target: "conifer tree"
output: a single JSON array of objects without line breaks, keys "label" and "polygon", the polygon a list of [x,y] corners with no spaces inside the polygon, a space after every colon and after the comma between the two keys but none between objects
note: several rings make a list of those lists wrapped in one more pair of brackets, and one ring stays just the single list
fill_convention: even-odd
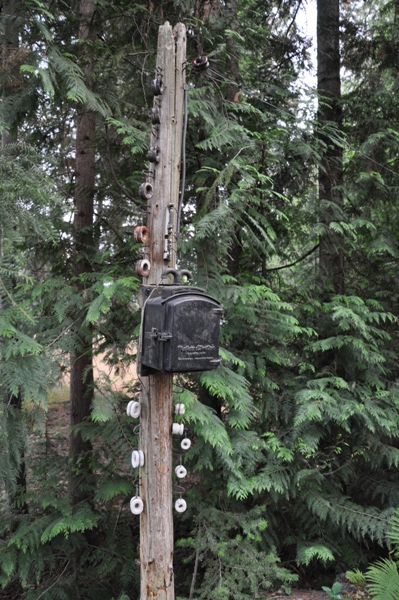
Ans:
[{"label": "conifer tree", "polygon": [[[3,84],[3,101],[12,94],[13,83],[19,79],[17,71],[19,62],[17,54],[19,45],[18,34],[18,25],[17,4],[16,0],[6,0],[2,6],[3,37],[2,46],[2,63],[6,78]],[[8,495],[8,502],[13,511],[25,513],[29,510],[26,501],[26,466],[24,456],[24,440],[21,448],[16,452],[10,447],[7,453],[11,456],[15,454],[17,473],[15,483]],[[9,428],[11,430],[22,426],[22,394],[20,389],[17,394],[8,391],[5,400],[6,405],[11,410],[4,409],[8,412]],[[17,142],[16,125],[9,113],[3,125],[2,134],[2,150]],[[0,296],[0,308],[3,303]],[[13,288],[17,283],[13,281]],[[11,439],[7,441],[12,445]]]},{"label": "conifer tree", "polygon": [[[339,2],[334,0],[318,0],[317,9],[317,64],[319,101],[318,110],[318,123],[320,140],[322,147],[322,160],[320,165],[318,182],[319,186],[320,220],[324,226],[324,230],[321,236],[319,253],[322,295],[327,297],[330,292],[340,294],[344,293],[344,265],[343,236],[336,232],[332,226],[332,222],[341,221],[343,205],[342,198],[342,149],[339,139],[342,128],[341,101],[339,34]],[[327,135],[323,134],[324,129]]]},{"label": "conifer tree", "polygon": [[[86,286],[87,276],[93,269],[93,259],[95,252],[93,230],[93,205],[95,190],[95,113],[87,107],[82,105],[77,108],[76,129],[76,160],[74,190],[74,205],[75,209],[74,220],[74,277],[78,291],[84,298]],[[71,484],[71,493],[73,505],[85,498],[87,494],[82,484],[82,475],[86,478],[91,469],[90,465],[92,446],[90,441],[83,439],[82,433],[73,428],[89,418],[94,394],[92,339],[91,326],[85,323],[84,316],[79,318],[74,328],[74,351],[71,355],[70,390],[70,423],[72,428],[70,438],[70,455],[72,463]],[[96,7],[92,0],[81,0],[79,7],[79,24],[80,62],[84,75],[84,83],[90,87],[94,68],[93,50],[96,38]]]}]

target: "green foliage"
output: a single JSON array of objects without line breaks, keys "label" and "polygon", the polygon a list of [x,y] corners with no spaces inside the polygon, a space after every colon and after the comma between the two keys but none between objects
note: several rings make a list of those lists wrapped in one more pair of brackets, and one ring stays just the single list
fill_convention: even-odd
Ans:
[{"label": "green foliage", "polygon": [[320,544],[307,545],[305,544],[299,544],[297,551],[297,564],[309,565],[313,559],[317,559],[324,563],[328,561],[334,561],[335,557],[329,548]]},{"label": "green foliage", "polygon": [[387,533],[387,537],[392,545],[392,552],[394,559],[390,558],[385,558],[370,565],[366,573],[365,578],[368,584],[366,589],[372,594],[373,600],[392,600],[398,596],[399,590],[399,574],[398,570],[399,548],[398,541],[399,543],[399,512],[397,509],[390,523],[390,528]]},{"label": "green foliage", "polygon": [[[100,475],[98,482],[93,488],[88,476],[83,475],[92,500],[72,507],[68,491],[68,464],[63,455],[57,452],[57,442],[49,439],[42,442],[36,433],[33,441],[35,452],[39,452],[39,458],[32,465],[33,469],[31,475],[32,487],[27,499],[30,509],[29,515],[21,515],[14,530],[7,530],[7,508],[3,507],[1,517],[0,583],[4,586],[18,578],[26,590],[26,598],[34,600],[44,593],[51,593],[51,598],[63,597],[72,600],[75,595],[74,573],[73,562],[77,552],[81,553],[87,566],[85,572],[81,574],[79,585],[94,600],[107,593],[109,598],[115,597],[116,590],[132,590],[136,595],[138,583],[138,573],[131,568],[131,561],[136,556],[138,539],[138,524],[132,521],[127,499],[134,494],[132,483],[126,476],[125,465],[121,465],[120,456],[128,455],[134,441],[126,416],[123,412],[105,424],[88,426],[87,434],[104,440],[101,450],[92,460]],[[51,462],[46,457],[43,447],[51,452]],[[123,397],[123,408],[127,402]]]},{"label": "green foliage", "polygon": [[105,276],[101,276],[101,280],[94,283],[92,291],[97,294],[95,298],[89,305],[87,310],[86,319],[89,323],[93,323],[99,320],[102,315],[109,312],[112,305],[112,301],[122,303],[127,303],[130,299],[132,290],[137,290],[137,277],[120,277],[114,281]]},{"label": "green foliage", "polygon": [[19,409],[23,399],[44,405],[51,376],[51,365],[44,345],[37,333],[37,327],[41,314],[41,308],[32,301],[37,283],[29,270],[31,253],[36,251],[42,244],[48,244],[55,248],[56,232],[49,216],[49,211],[56,212],[59,200],[54,182],[45,175],[41,167],[42,158],[34,149],[26,144],[9,144],[0,151],[0,218],[1,224],[0,283],[0,391],[3,401],[0,408],[1,446],[1,461],[0,476],[1,488],[9,493],[9,500],[16,503],[16,510],[25,503],[16,483],[26,446],[27,424]]},{"label": "green foliage", "polygon": [[386,558],[379,561],[370,567],[369,568],[366,574],[366,580],[369,582],[367,588],[372,595],[374,600],[393,600],[397,598],[399,593],[399,575],[397,563],[388,558]]},{"label": "green foliage", "polygon": [[335,582],[331,588],[325,587],[327,586],[322,586],[322,589],[326,592],[329,597],[335,600],[345,600],[346,597],[344,596],[340,593],[342,586],[342,584],[338,582]]},{"label": "green foliage", "polygon": [[196,536],[179,540],[178,546],[187,549],[192,549],[201,565],[201,580],[195,582],[195,598],[204,599],[211,597],[227,599],[235,597],[241,600],[252,598],[265,590],[269,590],[278,582],[287,586],[296,581],[297,577],[278,565],[278,560],[272,548],[267,554],[261,549],[262,534],[268,526],[260,506],[245,513],[233,513],[227,510],[220,510],[207,506],[198,511],[198,526]]},{"label": "green foliage", "polygon": [[[176,579],[179,596],[187,597],[197,558],[196,598],[251,598],[281,584],[289,588],[295,577],[277,562],[310,575],[317,569],[333,569],[332,562],[354,569],[397,535],[388,522],[398,504],[399,420],[397,316],[399,312],[397,288],[398,224],[397,216],[398,128],[395,9],[391,3],[369,8],[373,19],[366,18],[359,3],[343,5],[345,84],[343,126],[314,124],[314,93],[300,93],[308,46],[294,19],[298,7],[291,2],[238,2],[236,16],[231,4],[220,4],[215,12],[205,3],[166,2],[149,7],[124,1],[96,3],[97,40],[77,45],[78,15],[67,3],[30,0],[17,6],[20,52],[0,73],[4,93],[0,114],[3,128],[26,142],[5,147],[0,154],[0,386],[3,399],[0,417],[2,499],[11,490],[13,506],[3,503],[0,519],[1,585],[23,584],[22,598],[76,598],[76,585],[89,600],[138,597],[138,574],[132,566],[137,555],[138,527],[127,507],[133,488],[128,456],[137,443],[123,411],[131,394],[116,393],[105,374],[96,378],[91,417],[74,429],[94,446],[79,484],[86,500],[72,508],[68,487],[68,457],[47,434],[46,391],[67,367],[67,354],[79,352],[86,340],[95,339],[95,351],[119,371],[132,364],[140,320],[134,264],[139,256],[132,229],[146,216],[135,191],[142,182],[150,126],[148,118],[158,25],[166,17],[173,23],[180,19],[195,29],[188,41],[189,116],[179,262],[193,272],[196,281],[222,302],[225,312],[221,332],[221,367],[215,371],[176,377],[174,401],[186,403],[184,422],[194,443],[184,458],[191,476],[186,491],[189,512],[174,521],[178,539]],[[77,114],[86,108],[96,114],[96,190],[89,272],[75,279],[72,234],[74,183],[74,141]],[[342,238],[345,256],[345,294],[322,293],[318,274],[320,237]],[[341,205],[317,201],[316,174],[324,154],[331,146],[342,148],[345,174]],[[373,586],[395,579],[396,563],[384,561],[380,580],[375,566]],[[190,66],[191,56],[207,54],[211,68],[198,74]],[[16,484],[25,455],[29,474],[27,491]],[[90,87],[86,83],[81,51],[95,66]],[[9,402],[11,398],[25,400],[23,413]],[[83,568],[74,571],[77,554]]]},{"label": "green foliage", "polygon": [[120,135],[124,135],[123,142],[125,144],[129,147],[132,154],[141,153],[147,149],[148,145],[149,132],[145,129],[143,132],[143,127],[140,122],[132,123],[124,123],[118,120],[109,117],[106,122],[116,127],[116,132]]},{"label": "green foliage", "polygon": [[[55,210],[57,206],[57,191],[54,183],[42,170],[42,157],[35,149],[25,143],[15,143],[3,147],[0,153],[0,215],[3,227],[2,234],[2,261],[9,258],[8,252],[12,243],[20,245],[30,241],[36,235],[36,245],[39,240],[56,243],[56,233],[52,222],[48,215],[48,210]],[[14,275],[14,271],[7,271],[6,263],[1,265],[3,274],[8,277]]]},{"label": "green foliage", "polygon": [[355,571],[347,571],[345,574],[347,580],[357,586],[360,587],[364,588],[366,584],[366,581],[364,573],[358,569],[353,570]]}]

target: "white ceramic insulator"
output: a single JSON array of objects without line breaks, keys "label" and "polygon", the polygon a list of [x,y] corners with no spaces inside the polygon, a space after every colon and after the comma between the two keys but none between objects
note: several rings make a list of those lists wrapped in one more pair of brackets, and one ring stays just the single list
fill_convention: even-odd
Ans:
[{"label": "white ceramic insulator", "polygon": [[139,402],[134,402],[131,408],[130,413],[133,418],[137,418],[140,416],[141,410],[141,406]]},{"label": "white ceramic insulator", "polygon": [[184,438],[181,442],[181,448],[185,450],[188,450],[191,446],[191,440],[188,438]]},{"label": "white ceramic insulator", "polygon": [[135,401],[130,401],[127,406],[127,415],[133,418],[138,418],[140,415],[141,410],[141,406],[139,402]]},{"label": "white ceramic insulator", "polygon": [[181,415],[185,414],[185,405],[182,403],[177,403],[175,406],[175,414],[177,415]]},{"label": "white ceramic insulator", "polygon": [[186,477],[187,473],[187,472],[186,468],[182,465],[178,465],[175,469],[175,472],[178,478],[182,478]]},{"label": "white ceramic insulator", "polygon": [[142,467],[144,466],[144,452],[140,450],[136,450],[132,452],[131,462],[133,468]]},{"label": "white ceramic insulator", "polygon": [[139,467],[140,463],[140,458],[139,451],[134,451],[132,452],[131,461],[132,467],[135,468]]},{"label": "white ceramic insulator", "polygon": [[177,423],[173,423],[172,426],[172,434],[177,435],[183,435],[184,431],[184,424]]},{"label": "white ceramic insulator", "polygon": [[142,513],[144,508],[142,499],[138,496],[135,496],[131,499],[130,504],[130,508],[132,513],[137,515]]},{"label": "white ceramic insulator", "polygon": [[184,499],[180,498],[175,503],[175,508],[177,512],[183,512],[186,510],[187,506],[186,502]]}]

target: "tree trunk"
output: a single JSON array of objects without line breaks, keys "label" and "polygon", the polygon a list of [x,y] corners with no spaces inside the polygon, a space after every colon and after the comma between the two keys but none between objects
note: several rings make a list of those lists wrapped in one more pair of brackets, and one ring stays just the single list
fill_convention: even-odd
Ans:
[{"label": "tree trunk", "polygon": [[[93,221],[93,203],[95,184],[95,117],[94,113],[82,107],[77,117],[76,132],[76,163],[74,196],[75,212],[74,220],[75,238],[75,271],[77,291],[84,294],[86,285],[80,276],[92,270],[92,258],[94,254]],[[70,425],[75,426],[80,424],[90,416],[94,391],[93,382],[92,333],[83,316],[77,323],[74,331],[76,351],[71,357],[70,394]],[[92,450],[91,442],[83,439],[81,434],[72,431],[70,435],[71,481],[71,493],[73,505],[86,498],[87,492],[81,493],[80,478],[90,472],[90,458]],[[91,47],[85,43],[96,39],[96,30],[94,21],[95,5],[92,0],[80,0],[80,15],[79,38],[81,45],[81,64],[84,71],[85,83],[89,86],[94,68],[94,62],[90,57]]]},{"label": "tree trunk", "polygon": [[[3,86],[3,97],[9,96],[12,92],[12,83],[14,75],[19,76],[19,62],[15,70],[16,62],[16,58],[19,46],[18,31],[18,27],[16,21],[16,10],[18,6],[18,0],[3,0],[2,7],[2,13],[4,25],[3,33],[2,64],[4,72],[7,74],[5,82]],[[12,128],[11,115],[5,115],[5,120],[8,128],[2,132],[2,146],[17,142],[17,135],[16,130]]]},{"label": "tree trunk", "polygon": [[[226,71],[229,77],[229,80],[226,85],[226,99],[230,102],[238,102],[241,91],[240,79],[239,62],[237,50],[237,46],[231,36],[229,34],[226,39]],[[237,0],[227,0],[225,6],[225,10],[229,18],[228,29],[232,31],[237,31],[239,25],[237,15]]]},{"label": "tree trunk", "polygon": [[331,127],[341,131],[341,102],[339,36],[339,0],[317,0],[317,45],[319,109],[318,111],[319,139],[325,146],[324,153],[319,171],[319,195],[320,219],[326,231],[321,235],[319,255],[320,294],[322,299],[328,299],[331,293],[342,294],[344,290],[344,258],[343,249],[344,241],[342,235],[333,231],[329,225],[333,222],[340,222],[342,218],[342,197],[340,189],[343,177],[342,166],[342,151],[337,142],[332,139],[328,132]]},{"label": "tree trunk", "polygon": [[[16,58],[19,46],[18,31],[18,26],[16,22],[16,11],[18,4],[18,0],[3,0],[2,11],[3,23],[4,21],[2,52],[2,62],[4,73],[7,73],[6,82],[3,87],[3,99],[13,92],[10,85],[15,70],[18,77],[19,63],[16,70]],[[8,504],[15,513],[24,514],[28,514],[28,506],[25,501],[27,488],[25,456],[23,447],[19,453],[19,461],[18,470],[15,482],[15,492],[8,492]],[[17,396],[13,394],[5,400],[7,404],[14,409],[13,413],[8,415],[8,419],[17,420],[21,423],[22,416],[21,412],[22,408],[22,396],[20,392]],[[2,132],[2,147],[15,143],[17,140],[16,128],[12,129],[12,116],[5,115],[6,125],[10,128]]]},{"label": "tree trunk", "polygon": [[[239,102],[241,92],[239,63],[237,47],[230,35],[226,39],[226,70],[229,80],[226,86],[226,100],[229,102]],[[240,272],[240,262],[243,250],[240,238],[241,231],[241,227],[237,224],[228,252],[227,265],[230,275],[237,278]],[[237,0],[227,0],[225,6],[225,10],[229,18],[228,29],[235,31],[238,29],[237,9]]]}]

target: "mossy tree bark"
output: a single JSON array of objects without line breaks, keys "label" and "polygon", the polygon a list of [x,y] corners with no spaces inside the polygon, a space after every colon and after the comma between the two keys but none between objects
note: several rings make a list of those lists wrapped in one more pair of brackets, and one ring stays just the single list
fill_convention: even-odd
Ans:
[{"label": "mossy tree bark", "polygon": [[[19,41],[17,16],[18,0],[3,0],[2,5],[3,31],[2,56],[3,75],[4,79],[2,94],[4,99],[13,93],[13,82],[17,82],[19,77],[19,64],[18,55]],[[19,452],[19,464],[17,468],[17,475],[15,481],[15,491],[8,492],[8,503],[14,513],[19,514],[28,514],[28,506],[25,500],[27,487],[25,452],[22,447]],[[6,403],[10,408],[8,419],[18,423],[10,424],[10,432],[16,426],[22,426],[22,393],[12,394],[6,399]],[[13,120],[12,115],[5,113],[5,129],[3,129],[1,143],[3,148],[17,142],[17,130]],[[16,454],[10,451],[10,455]]]},{"label": "mossy tree bark", "polygon": [[[74,254],[75,258],[74,271],[75,283],[78,293],[85,294],[85,274],[92,272],[92,259],[95,252],[93,232],[93,208],[95,188],[95,135],[96,123],[95,114],[82,105],[78,110],[76,126],[76,163],[74,197],[75,212],[74,219]],[[70,393],[70,426],[75,427],[90,417],[94,391],[93,368],[92,333],[90,325],[86,324],[83,315],[77,322],[74,329],[75,352],[71,356]],[[70,439],[71,476],[70,482],[72,503],[76,504],[87,497],[87,489],[82,487],[82,477],[86,477],[91,470],[92,443],[77,432],[71,430]],[[92,55],[92,42],[96,39],[95,4],[92,0],[81,0],[79,12],[80,20],[79,26],[80,58],[86,85],[90,88],[94,67],[94,61]]]},{"label": "mossy tree bark", "polygon": [[344,241],[343,236],[330,226],[332,222],[341,222],[343,205],[341,189],[343,177],[342,158],[342,148],[337,140],[342,127],[339,37],[339,0],[317,0],[317,47],[319,104],[318,113],[319,139],[323,147],[323,154],[318,176],[319,190],[320,221],[324,227],[324,231],[320,238],[319,255],[320,295],[322,299],[328,299],[331,294],[342,294],[344,290]]}]

